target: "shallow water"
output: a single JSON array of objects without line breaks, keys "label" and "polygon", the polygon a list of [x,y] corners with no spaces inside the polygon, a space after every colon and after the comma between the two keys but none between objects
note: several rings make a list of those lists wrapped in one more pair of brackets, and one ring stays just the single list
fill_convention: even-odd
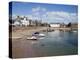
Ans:
[{"label": "shallow water", "polygon": [[66,32],[58,31],[54,31],[52,32],[43,32],[46,36],[41,38],[36,41],[32,41],[32,40],[27,41],[26,39],[22,40],[17,40],[13,41],[13,48],[12,46],[13,50],[13,58],[19,58],[26,57],[24,58],[29,57],[36,57],[47,56],[51,56],[66,55],[74,55],[78,53],[78,32]]}]

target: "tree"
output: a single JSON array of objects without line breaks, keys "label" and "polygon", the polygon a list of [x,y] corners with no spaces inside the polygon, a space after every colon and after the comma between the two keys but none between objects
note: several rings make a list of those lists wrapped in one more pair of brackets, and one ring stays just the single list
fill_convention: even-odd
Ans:
[{"label": "tree", "polygon": [[71,27],[71,23],[72,22],[68,23],[67,27]]}]

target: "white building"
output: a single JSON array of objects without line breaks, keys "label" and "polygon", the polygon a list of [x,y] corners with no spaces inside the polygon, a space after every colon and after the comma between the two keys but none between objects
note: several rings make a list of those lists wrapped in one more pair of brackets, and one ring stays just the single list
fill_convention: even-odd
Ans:
[{"label": "white building", "polygon": [[27,19],[25,17],[24,20],[21,20],[22,25],[27,26],[29,25],[29,20],[25,20]]},{"label": "white building", "polygon": [[60,24],[58,23],[52,23],[51,22],[50,27],[60,27]]},{"label": "white building", "polygon": [[26,20],[26,17],[23,18],[15,21],[14,24],[16,26],[24,26],[22,25],[27,26],[29,25],[29,20]]},{"label": "white building", "polygon": [[15,21],[13,25],[16,25],[14,26],[19,25],[21,24],[17,21]]}]

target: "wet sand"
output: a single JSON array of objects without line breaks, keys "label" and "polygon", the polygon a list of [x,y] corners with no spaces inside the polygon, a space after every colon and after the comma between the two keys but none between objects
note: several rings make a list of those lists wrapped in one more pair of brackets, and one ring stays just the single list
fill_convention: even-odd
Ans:
[{"label": "wet sand", "polygon": [[43,55],[42,53],[39,49],[38,51],[38,48],[34,48],[33,46],[39,43],[37,42],[39,41],[32,40],[28,40],[25,38],[21,39],[16,39],[12,40],[12,57],[15,58],[25,58],[29,57],[27,58],[32,57],[39,57],[44,55],[45,57],[44,53]]},{"label": "wet sand", "polygon": [[34,49],[33,46],[34,45],[38,43],[38,41],[32,40],[27,40],[27,37],[30,37],[33,32],[39,31],[43,29],[46,29],[46,27],[43,27],[39,28],[41,27],[38,27],[34,28],[29,28],[19,29],[15,31],[12,31],[12,57],[15,58],[22,58],[31,57],[35,57],[39,56],[37,57],[41,56],[40,52],[42,51],[36,50]]},{"label": "wet sand", "polygon": [[41,30],[45,30],[49,27],[32,27],[28,28],[22,28],[24,29],[21,28],[17,30],[10,32],[12,33],[12,37],[13,39],[16,38],[22,38],[26,36],[31,36],[33,32],[37,32],[36,31],[40,32]]}]

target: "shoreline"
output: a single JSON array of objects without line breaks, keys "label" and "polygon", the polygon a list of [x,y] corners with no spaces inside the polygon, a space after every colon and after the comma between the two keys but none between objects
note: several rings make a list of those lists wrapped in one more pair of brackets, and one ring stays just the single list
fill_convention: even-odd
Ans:
[{"label": "shoreline", "polygon": [[48,30],[53,30],[51,31],[55,30],[66,31],[74,30],[78,30],[78,28],[58,28],[46,27],[18,27],[18,29],[13,27],[11,34],[12,34],[12,37],[8,37],[14,39],[26,37],[27,36],[28,37],[32,35],[32,33],[37,31],[38,32],[45,32],[43,31],[48,32]]}]

